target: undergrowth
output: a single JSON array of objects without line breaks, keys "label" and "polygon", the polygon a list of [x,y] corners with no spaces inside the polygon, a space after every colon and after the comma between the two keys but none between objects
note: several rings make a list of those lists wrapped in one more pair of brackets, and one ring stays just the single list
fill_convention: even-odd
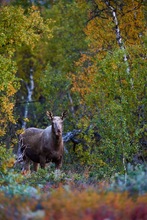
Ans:
[{"label": "undergrowth", "polygon": [[117,220],[143,220],[147,219],[147,169],[145,165],[136,166],[134,167],[129,165],[126,177],[125,175],[116,174],[108,179],[99,180],[91,175],[88,169],[83,172],[75,172],[66,169],[61,171],[55,170],[53,166],[48,166],[46,170],[39,169],[37,173],[33,172],[25,176],[24,176],[16,169],[8,169],[7,172],[1,172],[0,177],[0,185],[1,183],[0,192],[0,219],[5,220],[23,219],[27,220],[32,219],[57,220],[59,219],[64,220],[68,219],[97,220],[112,219]]}]

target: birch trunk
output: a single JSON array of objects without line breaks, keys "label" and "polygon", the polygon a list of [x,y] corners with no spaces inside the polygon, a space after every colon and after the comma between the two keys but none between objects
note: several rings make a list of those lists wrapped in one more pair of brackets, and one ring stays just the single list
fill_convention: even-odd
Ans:
[{"label": "birch trunk", "polygon": [[122,51],[123,49],[124,54],[123,52],[124,55],[123,56],[124,61],[126,64],[126,71],[129,75],[130,71],[128,60],[125,49],[125,45],[124,45],[120,30],[119,25],[118,19],[116,11],[116,9],[110,5],[110,1],[106,0],[105,1],[106,6],[110,9],[110,11],[112,14],[113,20],[115,24],[116,35],[116,39],[119,46]]},{"label": "birch trunk", "polygon": [[[32,96],[34,88],[34,84],[33,71],[34,70],[30,69],[30,82],[27,84],[26,82],[27,95],[27,99],[24,111],[24,119],[29,118],[28,117],[28,110],[29,104],[32,100]],[[23,129],[27,128],[26,127],[26,123],[28,123],[24,120],[22,126]]]},{"label": "birch trunk", "polygon": [[[127,56],[125,46],[122,38],[120,29],[119,25],[118,16],[116,12],[116,8],[115,8],[111,5],[109,0],[104,0],[104,1],[106,5],[110,11],[112,15],[115,26],[116,35],[116,39],[118,44],[120,48],[123,52],[123,59],[126,65],[126,72],[129,77],[130,74],[130,69]],[[127,175],[126,160],[124,152],[125,152],[125,148],[123,143],[122,149],[123,148],[122,158],[123,168],[124,166],[125,179],[125,183],[126,185]],[[131,90],[133,87],[133,81],[131,77],[130,80]]]},{"label": "birch trunk", "polygon": [[71,105],[71,111],[74,118],[75,116],[73,104],[73,101],[70,93],[69,90],[67,94]]}]

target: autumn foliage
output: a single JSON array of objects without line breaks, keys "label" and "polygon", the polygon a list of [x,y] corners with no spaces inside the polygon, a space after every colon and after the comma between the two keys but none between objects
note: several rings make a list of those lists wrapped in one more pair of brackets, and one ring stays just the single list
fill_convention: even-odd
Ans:
[{"label": "autumn foliage", "polygon": [[[0,219],[5,220],[23,219],[28,220],[32,219],[57,220],[76,220],[80,219],[87,220],[147,220],[147,212],[146,159],[147,161],[146,116],[147,109],[146,88],[146,25],[145,0],[94,0],[88,1],[84,0],[70,1],[14,1],[1,1],[0,10],[0,101],[0,188]],[[46,110],[50,110],[57,114],[65,109],[68,109],[68,117],[65,123],[65,132],[78,131],[76,135],[65,144],[65,152],[63,166],[64,173],[57,180],[54,172],[42,170],[37,173],[24,176],[20,174],[22,165],[14,167],[18,145],[18,136],[24,127],[31,127],[44,128],[49,124],[45,115]],[[145,169],[136,170],[135,165],[139,163],[145,164]],[[28,91],[32,82],[31,99]],[[133,167],[130,175],[128,166]]]},{"label": "autumn foliage", "polygon": [[0,121],[1,126],[0,131],[0,136],[4,135],[7,129],[9,123],[15,123],[15,118],[13,113],[16,93],[20,87],[20,83],[21,79],[16,76],[17,70],[17,63],[14,59],[14,56],[17,50],[23,46],[24,44],[31,49],[33,49],[39,40],[43,37],[44,33],[46,33],[46,37],[48,38],[52,37],[50,28],[48,26],[50,22],[49,20],[45,21],[44,22],[39,12],[36,7],[31,7],[28,11],[28,15],[26,15],[24,10],[20,7],[7,6],[3,6],[0,10],[0,21],[1,19],[0,26],[1,30],[0,41],[0,66],[1,70],[0,81],[0,85],[1,95],[0,100],[1,104],[0,109],[1,112]]},{"label": "autumn foliage", "polygon": [[95,191],[91,188],[81,191],[75,189],[71,191],[67,190],[61,186],[52,192],[47,191],[46,194],[42,196],[41,200],[31,199],[27,199],[21,200],[16,197],[10,198],[6,198],[1,192],[1,200],[3,207],[1,210],[1,220],[6,219],[12,220],[16,218],[16,216],[21,219],[23,217],[28,216],[28,218],[36,214],[36,219],[39,214],[39,210],[43,212],[43,216],[39,219],[50,220],[50,219],[59,220],[57,219],[66,220],[70,219],[76,220],[80,219],[91,220],[103,220],[107,218],[117,220],[145,220],[147,217],[147,194],[136,198],[129,197],[128,193],[116,193],[108,192],[110,193],[103,192],[99,193]]}]

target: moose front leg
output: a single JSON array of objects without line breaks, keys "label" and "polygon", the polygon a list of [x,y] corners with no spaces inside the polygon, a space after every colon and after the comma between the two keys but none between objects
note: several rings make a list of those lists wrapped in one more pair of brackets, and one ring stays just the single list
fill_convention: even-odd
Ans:
[{"label": "moose front leg", "polygon": [[27,156],[24,161],[23,167],[21,173],[25,175],[29,173],[30,173],[30,160]]},{"label": "moose front leg", "polygon": [[40,156],[40,165],[42,169],[45,169],[46,159],[46,158],[41,155]]},{"label": "moose front leg", "polygon": [[60,169],[62,166],[62,156],[60,159],[55,161],[55,167],[56,169]]}]

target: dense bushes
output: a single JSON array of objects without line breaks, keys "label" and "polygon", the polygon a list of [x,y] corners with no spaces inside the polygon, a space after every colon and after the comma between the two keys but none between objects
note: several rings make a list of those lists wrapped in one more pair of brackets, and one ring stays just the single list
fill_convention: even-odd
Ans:
[{"label": "dense bushes", "polygon": [[54,171],[54,167],[49,167],[45,170],[40,170],[36,173],[28,174],[27,176],[23,176],[12,169],[9,172],[1,174],[1,179],[4,179],[1,183],[0,198],[0,211],[2,220],[26,219],[59,219],[64,220],[68,219],[73,220],[81,219],[88,220],[102,220],[107,218],[117,220],[145,220],[147,217],[147,199],[146,166],[138,166],[136,167],[128,167],[128,172],[127,177],[118,174],[108,180],[100,181],[93,177],[90,177],[89,173],[72,173],[69,171],[63,172]]},{"label": "dense bushes", "polygon": [[144,220],[147,218],[147,194],[141,196],[134,199],[130,197],[127,193],[114,193],[110,192],[108,193],[104,192],[100,193],[90,188],[88,188],[82,191],[74,190],[72,191],[63,187],[59,187],[59,188],[50,193],[48,192],[47,197],[44,193],[39,199],[22,198],[15,196],[10,199],[1,192],[1,219],[7,220],[21,219],[45,219],[64,220],[69,219],[73,220],[77,219],[92,220],[102,220],[108,218],[108,219],[123,220],[133,220],[137,219]]},{"label": "dense bushes", "polygon": [[114,174],[116,175],[112,178],[111,179],[110,190],[117,191],[121,192],[126,191],[130,192],[132,194],[140,194],[140,195],[145,193],[146,191],[147,193],[147,177],[146,179],[147,173],[147,167],[143,165],[139,165],[135,167],[128,165],[128,171],[126,175],[124,175]]}]

